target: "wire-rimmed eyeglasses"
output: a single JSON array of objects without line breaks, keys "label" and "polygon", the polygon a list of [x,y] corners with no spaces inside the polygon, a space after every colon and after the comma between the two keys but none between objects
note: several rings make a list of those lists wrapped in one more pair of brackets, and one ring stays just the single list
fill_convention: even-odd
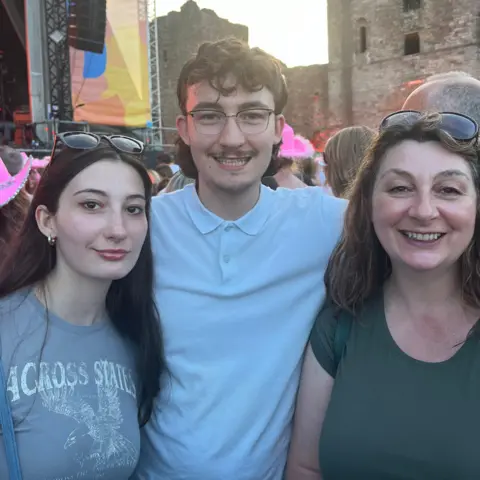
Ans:
[{"label": "wire-rimmed eyeglasses", "polygon": [[234,118],[239,129],[246,135],[254,135],[263,133],[268,128],[270,117],[275,111],[271,109],[265,109],[257,108],[255,109],[249,109],[240,111],[233,115],[228,115],[221,111],[204,109],[190,111],[186,114],[192,117],[195,127],[198,133],[208,135],[217,135],[221,133],[225,127],[228,118]]}]

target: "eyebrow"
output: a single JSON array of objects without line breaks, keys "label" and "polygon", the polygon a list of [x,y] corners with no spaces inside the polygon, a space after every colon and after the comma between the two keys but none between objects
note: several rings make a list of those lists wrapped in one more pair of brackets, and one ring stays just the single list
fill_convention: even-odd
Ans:
[{"label": "eyebrow", "polygon": [[[76,196],[85,193],[95,194],[100,196],[107,197],[108,197],[108,194],[104,191],[97,189],[83,189],[78,191],[73,195]],[[134,199],[138,199],[145,200],[145,196],[141,194],[131,194],[133,195],[128,195],[127,198],[129,200]]]},{"label": "eyebrow", "polygon": [[[434,176],[435,179],[445,177],[461,177],[469,179],[468,175],[464,172],[460,170],[450,169],[440,172]],[[401,169],[393,168],[388,170],[382,174],[381,178],[383,178],[389,174],[395,174],[409,179],[413,179],[413,175],[409,172]]]},{"label": "eyebrow", "polygon": [[[242,103],[238,107],[238,111],[257,108],[264,109],[272,110],[272,108],[266,104],[260,101],[250,101]],[[223,110],[223,109],[218,102],[207,102],[200,102],[190,111],[203,110]]]}]

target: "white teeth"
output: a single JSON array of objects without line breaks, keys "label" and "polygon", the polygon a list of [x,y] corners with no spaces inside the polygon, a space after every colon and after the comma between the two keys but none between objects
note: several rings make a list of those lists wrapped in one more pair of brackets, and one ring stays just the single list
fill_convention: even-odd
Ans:
[{"label": "white teeth", "polygon": [[413,239],[419,241],[432,241],[437,240],[443,235],[440,233],[428,233],[424,234],[411,232],[405,232],[405,234],[408,238]]},{"label": "white teeth", "polygon": [[220,163],[227,165],[236,166],[241,166],[245,164],[249,161],[249,157],[241,158],[233,158],[218,157],[214,158]]}]

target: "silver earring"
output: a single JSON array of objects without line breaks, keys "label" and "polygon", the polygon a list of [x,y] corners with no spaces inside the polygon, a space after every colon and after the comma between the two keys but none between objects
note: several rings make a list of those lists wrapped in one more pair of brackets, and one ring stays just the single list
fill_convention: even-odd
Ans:
[{"label": "silver earring", "polygon": [[49,233],[47,240],[50,246],[55,246],[56,242],[56,237],[55,237],[50,234]]}]

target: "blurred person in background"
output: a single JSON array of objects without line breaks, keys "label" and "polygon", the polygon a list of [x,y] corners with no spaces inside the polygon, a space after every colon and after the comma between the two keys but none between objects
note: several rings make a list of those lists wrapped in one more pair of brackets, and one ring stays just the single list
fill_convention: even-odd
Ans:
[{"label": "blurred person in background", "polygon": [[28,180],[31,169],[31,162],[29,159],[16,174],[12,175],[0,157],[0,268],[9,251],[10,242],[18,233],[22,226],[30,204],[30,200],[23,187]]},{"label": "blurred person in background", "polygon": [[282,142],[279,149],[275,165],[277,172],[272,176],[265,175],[262,180],[263,184],[273,189],[280,187],[292,189],[303,188],[309,185],[302,181],[302,172],[299,166],[299,161],[304,161],[313,156],[315,152],[312,144],[306,139],[299,135],[295,135],[293,128],[289,125],[285,124],[282,135]]},{"label": "blurred person in background", "polygon": [[403,105],[402,110],[414,110],[422,112],[453,112],[462,114],[468,116],[480,124],[480,81],[467,73],[459,71],[453,71],[434,75],[428,78],[425,83],[412,92]]},{"label": "blurred person in background", "polygon": [[152,169],[148,169],[148,174],[150,179],[152,183],[152,196],[154,196],[158,194],[160,190],[159,187],[161,180],[161,178],[157,171]]},{"label": "blurred person in background", "polygon": [[159,193],[170,193],[179,190],[181,190],[187,185],[195,183],[195,180],[191,178],[185,176],[181,170],[178,170],[172,177],[164,190]]},{"label": "blurred person in background", "polygon": [[162,191],[166,188],[170,181],[173,176],[173,172],[171,168],[171,165],[167,164],[158,164],[156,168],[156,172],[157,172],[160,178],[158,192]]},{"label": "blurred person in background", "polygon": [[320,166],[316,159],[314,155],[307,158],[301,159],[297,161],[297,166],[302,181],[308,186],[320,186],[318,179]]},{"label": "blurred person in background", "polygon": [[356,174],[364,157],[376,134],[374,130],[364,126],[355,126],[342,129],[332,136],[327,142],[323,156],[325,176],[327,184],[331,189],[334,196],[341,198],[347,198],[349,186]]},{"label": "blurred person in background", "polygon": [[169,166],[173,174],[180,170],[180,168],[175,162],[174,157],[172,154],[162,151],[164,152],[160,152],[157,156],[157,164],[156,169],[158,169],[158,166],[165,165],[165,164]]},{"label": "blurred person in background", "polygon": [[[37,187],[43,173],[50,160],[50,157],[46,157],[43,159],[38,159],[34,158],[32,161],[32,167],[30,173],[29,178],[25,186],[26,191],[29,195],[33,195]],[[27,155],[23,154],[24,158],[27,159]]]},{"label": "blurred person in background", "polygon": [[296,135],[291,125],[285,124],[282,135],[282,143],[278,155],[278,170],[274,177],[277,182],[279,187],[290,188],[288,189],[305,188],[307,185],[300,179],[301,175],[297,166],[297,160],[306,159],[313,156],[315,152],[312,144],[306,139],[300,135]]},{"label": "blurred person in background", "polygon": [[2,158],[4,164],[7,168],[11,175],[16,175],[24,167],[26,160],[25,154],[18,150],[12,148],[8,146],[0,146],[0,158]]}]

